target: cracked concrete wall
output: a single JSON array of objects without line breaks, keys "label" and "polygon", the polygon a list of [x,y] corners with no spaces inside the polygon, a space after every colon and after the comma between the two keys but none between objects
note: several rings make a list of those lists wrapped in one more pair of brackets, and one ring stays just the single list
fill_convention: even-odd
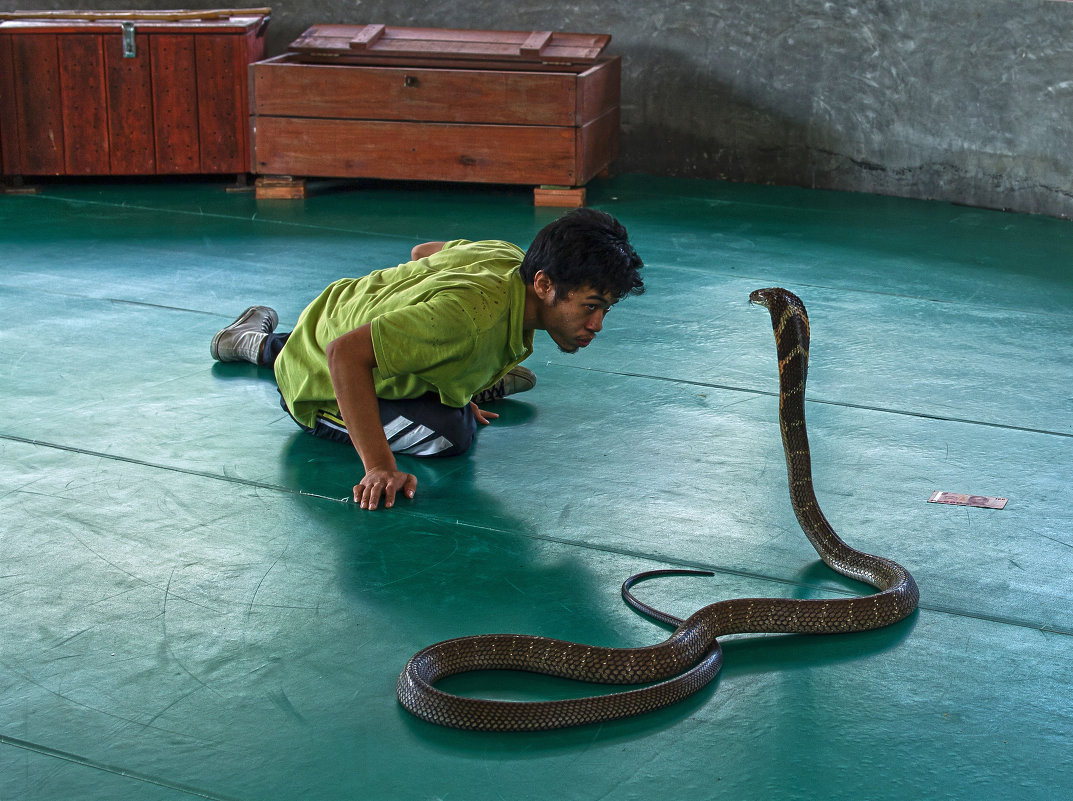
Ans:
[{"label": "cracked concrete wall", "polygon": [[[466,28],[541,29],[612,33],[611,51],[624,57],[621,155],[616,171],[794,185],[925,198],[1068,217],[1073,216],[1073,165],[1068,134],[1073,108],[1073,3],[1056,0],[571,0],[430,0],[424,3],[381,0],[286,0],[274,4],[268,51],[276,55],[307,26],[321,22],[366,23]],[[59,0],[0,0],[0,10],[66,8],[80,4]],[[100,8],[167,8],[179,5],[165,0],[83,3]]]}]

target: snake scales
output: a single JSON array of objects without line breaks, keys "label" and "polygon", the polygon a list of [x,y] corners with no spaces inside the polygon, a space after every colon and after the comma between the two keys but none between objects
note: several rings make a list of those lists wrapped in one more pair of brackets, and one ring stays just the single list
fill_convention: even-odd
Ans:
[{"label": "snake scales", "polygon": [[[856,551],[841,540],[826,520],[813,493],[809,450],[804,417],[804,397],[809,351],[809,321],[802,301],[784,289],[774,288],[753,291],[750,300],[769,309],[777,345],[780,388],[779,418],[788,471],[791,502],[800,525],[824,562],[836,572],[876,587],[876,594],[838,599],[733,599],[709,604],[683,621],[642,604],[628,593],[633,582],[652,575],[686,571],[655,571],[631,577],[623,586],[623,596],[638,610],[678,627],[668,639],[656,645],[636,648],[597,647],[536,636],[505,634],[471,636],[444,641],[421,650],[410,659],[397,682],[397,695],[404,708],[427,721],[457,728],[492,731],[511,731],[553,729],[622,718],[670,705],[700,689],[715,676],[723,663],[718,636],[742,633],[838,633],[864,631],[892,624],[908,616],[918,604],[918,589],[912,576],[894,561]],[[589,682],[620,684],[658,683],[643,688],[592,697],[541,702],[516,702],[466,698],[446,693],[432,686],[441,678],[461,672],[489,669],[529,671]]]}]

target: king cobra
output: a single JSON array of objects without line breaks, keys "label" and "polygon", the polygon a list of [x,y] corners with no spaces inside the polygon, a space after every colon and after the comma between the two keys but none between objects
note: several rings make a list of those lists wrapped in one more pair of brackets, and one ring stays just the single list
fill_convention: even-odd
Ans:
[{"label": "king cobra", "polygon": [[[668,639],[654,646],[631,648],[598,647],[537,636],[508,634],[479,635],[446,640],[421,650],[410,659],[397,682],[397,695],[402,705],[414,715],[439,725],[483,731],[516,731],[553,729],[618,719],[668,706],[699,690],[717,674],[723,661],[718,636],[746,633],[845,633],[877,629],[904,619],[918,606],[918,587],[909,572],[890,559],[870,555],[849,547],[834,531],[820,509],[813,490],[804,408],[810,334],[806,310],[799,297],[781,288],[754,290],[749,301],[769,309],[777,347],[779,371],[779,419],[789,478],[790,499],[798,521],[823,562],[842,575],[872,585],[878,592],[865,596],[830,599],[750,598],[712,602],[684,621],[643,604],[628,592],[633,583],[652,576],[694,571],[666,570],[638,574],[626,580],[621,591],[627,602],[645,614],[677,627]],[[517,670],[606,684],[653,684],[642,688],[591,697],[535,702],[500,701],[456,696],[433,687],[438,680],[454,674],[477,670]]]}]

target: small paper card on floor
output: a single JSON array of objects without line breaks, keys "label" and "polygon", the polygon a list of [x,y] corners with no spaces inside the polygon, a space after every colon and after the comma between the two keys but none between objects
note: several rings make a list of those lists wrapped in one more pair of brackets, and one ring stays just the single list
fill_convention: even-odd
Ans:
[{"label": "small paper card on floor", "polygon": [[960,494],[940,491],[936,491],[929,497],[928,502],[996,509],[1003,509],[1007,502],[1007,498],[974,495]]}]

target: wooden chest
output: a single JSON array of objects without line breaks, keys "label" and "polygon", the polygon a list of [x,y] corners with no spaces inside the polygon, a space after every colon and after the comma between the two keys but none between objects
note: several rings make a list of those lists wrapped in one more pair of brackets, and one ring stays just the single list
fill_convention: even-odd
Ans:
[{"label": "wooden chest", "polygon": [[584,201],[583,184],[608,167],[619,151],[620,58],[601,55],[610,37],[605,35],[397,28],[375,25],[357,26],[323,25],[311,28],[283,55],[251,65],[253,160],[260,197],[302,196],[305,187],[292,179],[315,176],[497,183],[537,185],[536,203],[580,206]]},{"label": "wooden chest", "polygon": [[247,174],[250,170],[247,70],[249,63],[263,58],[267,8],[237,12],[35,12],[0,15],[0,164],[4,176],[62,175]]}]

